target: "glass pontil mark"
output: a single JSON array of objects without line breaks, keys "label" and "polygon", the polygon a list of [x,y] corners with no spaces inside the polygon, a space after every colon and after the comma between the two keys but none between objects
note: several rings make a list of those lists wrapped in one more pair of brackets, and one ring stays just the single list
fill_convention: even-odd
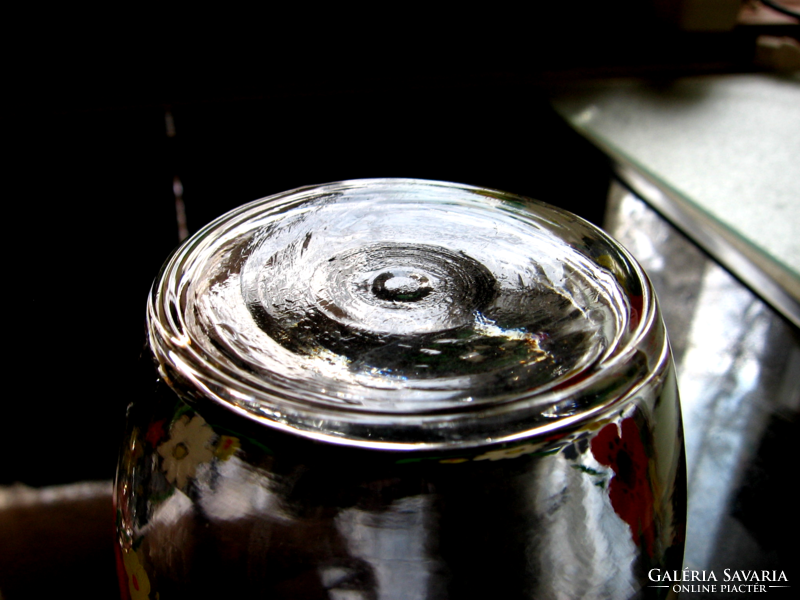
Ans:
[{"label": "glass pontil mark", "polygon": [[380,274],[373,281],[371,288],[374,295],[380,299],[392,302],[414,302],[420,300],[429,294],[432,290],[429,279],[424,275],[416,273],[406,273],[404,269],[395,269]]}]

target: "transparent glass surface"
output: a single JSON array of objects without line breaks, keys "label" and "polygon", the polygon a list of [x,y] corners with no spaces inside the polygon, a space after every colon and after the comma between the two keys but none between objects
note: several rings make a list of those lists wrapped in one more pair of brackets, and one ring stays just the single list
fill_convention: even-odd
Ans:
[{"label": "transparent glass surface", "polygon": [[[800,332],[688,240],[627,188],[616,182],[610,191],[605,228],[633,254],[648,273],[658,293],[677,368],[683,414],[688,478],[688,515],[684,565],[693,571],[714,571],[721,580],[725,569],[775,572],[793,579],[797,569],[796,546],[791,536],[785,536],[787,518],[794,510],[792,477],[785,476],[796,467],[794,447],[800,412],[800,389],[797,385],[797,374],[800,370]],[[714,597],[696,586],[680,598]]]},{"label": "transparent glass surface", "polygon": [[365,180],[301,189],[250,204],[209,225],[172,257],[153,295],[149,311],[151,344],[165,370],[194,382],[213,397],[256,418],[309,435],[339,438],[346,443],[453,445],[526,435],[532,429],[580,421],[624,396],[638,380],[616,376],[625,371],[646,370],[663,359],[665,348],[646,278],[623,249],[597,229],[572,214],[512,195],[451,184],[406,180]]},{"label": "transparent glass surface", "polygon": [[220,218],[187,242],[169,260],[154,286],[147,313],[154,370],[144,363],[148,393],[131,405],[115,488],[120,582],[124,598],[243,596],[316,599],[663,598],[670,590],[647,578],[652,569],[680,570],[683,553],[686,484],[680,409],[669,346],[649,282],[625,250],[599,230],[569,213],[514,195],[448,183],[389,179],[345,182],[300,189],[250,204]]}]

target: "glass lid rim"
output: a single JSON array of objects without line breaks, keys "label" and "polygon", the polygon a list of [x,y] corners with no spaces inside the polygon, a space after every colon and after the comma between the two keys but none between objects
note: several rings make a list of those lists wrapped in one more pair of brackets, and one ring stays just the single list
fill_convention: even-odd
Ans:
[{"label": "glass lid rim", "polygon": [[[412,419],[431,425],[469,419],[487,410],[510,414],[536,406],[543,408],[557,402],[568,392],[571,397],[578,397],[600,381],[613,377],[619,365],[641,346],[643,339],[655,328],[661,327],[654,294],[646,273],[626,249],[600,228],[569,212],[546,203],[516,194],[466,184],[411,178],[376,178],[348,180],[300,187],[246,203],[218,217],[189,238],[168,258],[153,285],[148,303],[147,322],[150,347],[158,362],[183,372],[188,367],[195,385],[200,385],[196,377],[224,392],[220,395],[206,390],[205,395],[216,396],[216,400],[267,425],[280,425],[251,408],[251,402],[242,402],[243,397],[267,405],[278,405],[308,419],[321,412],[364,427],[364,419]],[[310,192],[315,198],[337,190],[376,186],[425,186],[496,198],[503,205],[520,202],[578,220],[601,237],[627,265],[641,288],[641,309],[637,324],[625,332],[625,344],[600,356],[554,386],[494,395],[490,401],[474,405],[475,413],[467,409],[387,412],[356,408],[346,403],[321,405],[313,399],[315,394],[288,395],[266,381],[253,378],[236,378],[224,365],[214,364],[213,357],[188,335],[174,318],[175,301],[180,302],[178,283],[185,263],[190,260],[215,232],[230,232],[268,209],[307,201]],[[338,443],[349,443],[336,434],[331,436],[302,427],[288,426],[292,430],[307,437],[331,437]]]}]

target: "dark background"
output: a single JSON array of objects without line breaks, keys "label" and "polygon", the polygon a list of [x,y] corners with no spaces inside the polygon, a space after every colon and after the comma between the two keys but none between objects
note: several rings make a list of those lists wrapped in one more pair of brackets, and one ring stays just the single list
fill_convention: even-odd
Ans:
[{"label": "dark background", "polygon": [[319,14],[266,12],[260,15],[159,13],[146,15],[120,9],[113,13],[29,14],[12,20],[5,112],[11,158],[7,160],[6,320],[8,324],[6,386],[0,421],[0,484],[19,482],[34,486],[112,478],[125,408],[137,395],[136,365],[144,340],[144,306],[150,282],[179,239],[173,183],[181,181],[189,233],[239,204],[302,185],[362,177],[411,177],[454,181],[506,190],[554,203],[600,224],[610,176],[606,158],[566,126],[547,103],[548,89],[565,81],[612,75],[640,75],[667,80],[674,75],[751,70],[757,27],[725,32],[685,33],[656,18],[647,5],[632,0],[613,4],[580,2],[520,12],[491,7],[445,15],[409,10],[379,14]]}]

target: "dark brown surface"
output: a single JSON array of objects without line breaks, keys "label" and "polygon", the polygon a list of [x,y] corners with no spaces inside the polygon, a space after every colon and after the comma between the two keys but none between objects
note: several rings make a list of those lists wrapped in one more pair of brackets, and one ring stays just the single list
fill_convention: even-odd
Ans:
[{"label": "dark brown surface", "polygon": [[116,573],[113,550],[114,536],[114,517],[111,500],[111,482],[88,482],[73,485],[37,489],[21,486],[0,487],[0,593],[3,600],[50,598],[63,594],[78,593],[83,598],[102,599],[113,598],[117,592]]}]

